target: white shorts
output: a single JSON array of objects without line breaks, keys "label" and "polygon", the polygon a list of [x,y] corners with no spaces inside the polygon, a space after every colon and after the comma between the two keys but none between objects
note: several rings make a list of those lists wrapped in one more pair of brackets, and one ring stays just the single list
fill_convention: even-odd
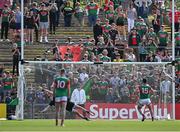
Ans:
[{"label": "white shorts", "polygon": [[67,102],[67,96],[64,96],[60,97],[55,97],[55,102],[58,102],[56,103],[61,102]]},{"label": "white shorts", "polygon": [[49,23],[47,22],[41,22],[39,23],[40,29],[48,29],[49,25]]},{"label": "white shorts", "polygon": [[151,104],[151,100],[149,99],[140,99],[138,103],[138,104],[144,106],[142,105],[147,105]]}]

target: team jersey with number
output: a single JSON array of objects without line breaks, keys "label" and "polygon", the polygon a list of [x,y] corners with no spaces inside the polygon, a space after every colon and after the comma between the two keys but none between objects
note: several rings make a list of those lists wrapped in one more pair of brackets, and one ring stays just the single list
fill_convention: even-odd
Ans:
[{"label": "team jersey with number", "polygon": [[70,86],[70,80],[68,78],[64,77],[57,77],[55,80],[55,97],[59,97],[68,96],[68,89]]},{"label": "team jersey with number", "polygon": [[151,87],[148,85],[142,85],[139,87],[140,95],[140,99],[149,99],[150,97],[150,93]]}]

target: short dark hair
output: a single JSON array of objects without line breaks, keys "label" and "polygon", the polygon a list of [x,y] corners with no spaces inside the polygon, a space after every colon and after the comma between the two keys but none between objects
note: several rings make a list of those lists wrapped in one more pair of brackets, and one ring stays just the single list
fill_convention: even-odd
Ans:
[{"label": "short dark hair", "polygon": [[143,78],[142,82],[145,83],[147,83],[147,79]]},{"label": "short dark hair", "polygon": [[66,73],[65,72],[65,69],[61,69],[60,72],[62,74]]}]

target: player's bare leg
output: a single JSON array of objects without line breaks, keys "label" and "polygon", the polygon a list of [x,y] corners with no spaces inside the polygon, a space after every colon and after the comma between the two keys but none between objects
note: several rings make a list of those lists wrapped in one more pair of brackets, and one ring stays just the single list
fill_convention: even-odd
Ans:
[{"label": "player's bare leg", "polygon": [[152,110],[151,104],[147,105],[147,106],[149,110],[151,115],[152,121],[154,121],[154,118]]},{"label": "player's bare leg", "polygon": [[142,113],[141,108],[143,107],[138,105],[138,110],[140,114],[140,116],[141,114],[143,118],[142,119],[143,122],[145,119],[145,115]]},{"label": "player's bare leg", "polygon": [[76,108],[80,109],[87,113],[87,114],[94,115],[94,114],[83,107],[79,105],[76,105]]},{"label": "player's bare leg", "polygon": [[73,112],[81,118],[86,120],[89,121],[89,118],[86,117],[81,114],[76,110],[73,110]]},{"label": "player's bare leg", "polygon": [[50,107],[50,105],[46,106],[42,111],[39,111],[42,113],[47,111]]},{"label": "player's bare leg", "polygon": [[60,103],[56,103],[55,105],[56,109],[56,126],[58,126],[59,113],[60,107]]},{"label": "player's bare leg", "polygon": [[61,126],[64,126],[64,122],[66,114],[66,108],[67,102],[61,102]]}]

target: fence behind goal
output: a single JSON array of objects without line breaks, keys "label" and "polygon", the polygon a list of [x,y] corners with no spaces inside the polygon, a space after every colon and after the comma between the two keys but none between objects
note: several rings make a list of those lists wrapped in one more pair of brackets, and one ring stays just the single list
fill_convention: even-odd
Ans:
[{"label": "fence behind goal", "polygon": [[[150,64],[142,63],[128,64],[130,63],[105,63],[101,64],[87,63],[73,63],[69,62],[57,63],[47,63],[42,61],[40,62],[35,62],[24,64],[24,71],[23,69],[24,76],[19,78],[19,89],[23,83],[24,91],[24,99],[23,103],[24,107],[23,112],[17,109],[18,114],[24,114],[24,119],[51,119],[55,117],[55,107],[50,107],[47,111],[42,113],[41,111],[48,105],[52,98],[45,92],[41,89],[47,89],[52,90],[51,88],[54,78],[58,77],[60,69],[64,68],[67,76],[70,80],[71,86],[71,94],[73,90],[80,87],[84,89],[86,94],[86,103],[85,107],[95,114],[89,117],[95,119],[136,119],[141,118],[137,110],[137,104],[139,96],[138,86],[142,84],[142,79],[146,77],[148,84],[157,91],[151,94],[151,99],[154,113],[154,117],[158,119],[173,119],[173,105],[172,86],[172,82],[171,78],[172,74],[172,66],[165,67],[165,64],[157,63]],[[145,106],[142,110],[149,119],[151,115]],[[67,112],[67,118],[73,119],[77,118],[74,114]],[[22,94],[19,94],[20,99]],[[16,108],[22,107],[20,106]]]}]

